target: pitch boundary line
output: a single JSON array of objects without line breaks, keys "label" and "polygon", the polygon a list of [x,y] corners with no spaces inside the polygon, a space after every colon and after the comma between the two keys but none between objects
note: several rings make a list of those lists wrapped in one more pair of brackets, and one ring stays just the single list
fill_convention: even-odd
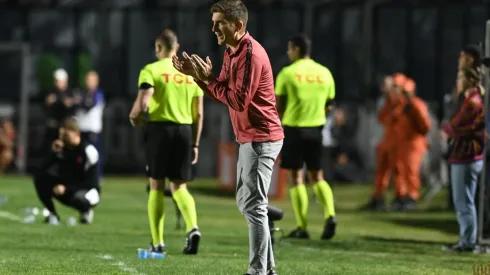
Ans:
[{"label": "pitch boundary line", "polygon": [[23,219],[19,216],[7,211],[0,210],[0,218],[6,219],[8,220],[15,221],[23,223]]},{"label": "pitch boundary line", "polygon": [[98,258],[106,260],[112,262],[111,265],[116,266],[123,272],[129,273],[135,275],[146,275],[145,273],[141,273],[136,270],[135,268],[130,266],[126,263],[124,261],[115,259],[115,257],[111,255],[107,254],[105,255],[101,255],[97,256]]}]

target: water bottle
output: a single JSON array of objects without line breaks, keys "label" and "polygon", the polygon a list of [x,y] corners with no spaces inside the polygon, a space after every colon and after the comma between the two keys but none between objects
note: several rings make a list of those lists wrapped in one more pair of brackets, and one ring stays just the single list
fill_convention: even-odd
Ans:
[{"label": "water bottle", "polygon": [[48,209],[44,208],[42,212],[43,217],[48,217],[50,215],[50,211]]},{"label": "water bottle", "polygon": [[27,224],[34,223],[36,219],[34,215],[29,215],[31,216],[26,217],[23,222]]},{"label": "water bottle", "polygon": [[69,217],[67,220],[67,225],[70,226],[75,226],[77,223],[76,219],[73,217]]},{"label": "water bottle", "polygon": [[140,249],[142,248],[138,249],[138,257],[141,259],[163,259],[165,256],[166,255],[162,253],[158,253],[152,252],[146,249]]},{"label": "water bottle", "polygon": [[4,196],[0,196],[0,205],[5,204],[8,202],[8,197]]},{"label": "water bottle", "polygon": [[36,207],[32,207],[34,208],[25,208],[24,210],[25,214],[29,215],[33,215],[35,216],[39,215],[39,211],[40,212],[38,208]]}]

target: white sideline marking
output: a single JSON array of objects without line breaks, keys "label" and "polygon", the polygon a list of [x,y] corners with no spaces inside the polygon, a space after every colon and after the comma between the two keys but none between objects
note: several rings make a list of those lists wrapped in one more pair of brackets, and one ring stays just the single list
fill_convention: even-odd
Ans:
[{"label": "white sideline marking", "polygon": [[0,218],[2,218],[10,220],[19,222],[23,222],[23,219],[20,217],[10,212],[6,211],[0,211]]},{"label": "white sideline marking", "polygon": [[125,262],[118,260],[116,260],[114,256],[110,255],[100,255],[97,257],[106,260],[113,261],[113,263],[111,265],[119,267],[119,268],[122,272],[126,272],[135,275],[146,275],[146,274],[138,272],[135,268],[128,266]]}]

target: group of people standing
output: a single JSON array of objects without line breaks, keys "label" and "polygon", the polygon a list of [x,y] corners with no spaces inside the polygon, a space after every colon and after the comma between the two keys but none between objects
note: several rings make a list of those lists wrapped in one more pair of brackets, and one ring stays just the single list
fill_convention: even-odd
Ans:
[{"label": "group of people standing", "polygon": [[[447,119],[442,122],[441,140],[444,146],[450,172],[450,197],[456,213],[460,231],[458,243],[444,247],[444,251],[465,252],[472,251],[477,248],[477,215],[475,202],[478,179],[483,168],[483,160],[485,156],[485,103],[484,98],[485,90],[481,84],[482,78],[482,60],[480,49],[475,46],[467,46],[460,53],[458,60],[458,71],[454,92],[448,97],[447,104],[453,106],[447,114]],[[385,97],[385,103],[378,115],[378,120],[384,128],[384,137],[376,148],[377,158],[374,193],[370,202],[362,208],[365,210],[381,210],[402,211],[415,209],[420,189],[420,172],[421,163],[429,145],[426,135],[431,127],[427,106],[421,99],[415,96],[415,81],[400,73],[385,77],[381,89]],[[384,196],[391,177],[395,193],[395,199],[389,207],[385,206]]]},{"label": "group of people standing", "polygon": [[[375,174],[375,184],[374,193],[370,202],[362,208],[366,210],[382,210],[401,211],[414,209],[420,194],[420,169],[423,158],[428,146],[427,135],[431,128],[431,123],[427,106],[423,100],[416,96],[416,84],[414,80],[401,73],[397,73],[393,75],[385,77],[381,89],[385,98],[385,102],[378,115],[378,120],[384,128],[384,135],[376,148],[377,163]],[[390,206],[386,207],[384,196],[391,177],[393,180],[395,193],[395,197]]]}]

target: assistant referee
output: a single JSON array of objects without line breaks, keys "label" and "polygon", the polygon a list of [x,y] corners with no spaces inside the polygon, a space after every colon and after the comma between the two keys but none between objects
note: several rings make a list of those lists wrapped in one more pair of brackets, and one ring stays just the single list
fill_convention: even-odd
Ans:
[{"label": "assistant referee", "polygon": [[133,126],[138,126],[147,121],[145,143],[147,170],[150,186],[148,205],[148,213],[152,238],[151,251],[158,253],[164,253],[164,187],[166,178],[170,179],[173,196],[184,218],[187,229],[187,242],[183,254],[197,254],[201,235],[198,229],[195,201],[191,194],[187,191],[186,183],[193,180],[192,165],[197,162],[199,142],[202,128],[203,114],[203,92],[195,83],[192,78],[181,74],[173,67],[171,57],[176,54],[179,46],[176,35],[171,30],[165,30],[155,39],[155,51],[158,61],[147,65],[141,70],[138,83],[139,87],[139,92],[130,114],[130,120]]},{"label": "assistant referee", "polygon": [[293,185],[289,191],[298,228],[291,232],[289,237],[296,238],[309,238],[307,226],[308,197],[303,177],[303,167],[306,162],[309,178],[314,182],[313,189],[318,199],[324,207],[325,227],[321,239],[331,239],[335,234],[336,225],[333,194],[329,185],[324,179],[321,167],[322,153],[322,130],[326,120],[326,113],[335,96],[335,84],[332,74],[328,69],[310,58],[311,42],[305,35],[296,35],[289,40],[287,53],[292,64],[282,69],[276,79],[277,108],[283,124],[285,136],[284,143],[281,153],[281,168],[291,171]]}]

